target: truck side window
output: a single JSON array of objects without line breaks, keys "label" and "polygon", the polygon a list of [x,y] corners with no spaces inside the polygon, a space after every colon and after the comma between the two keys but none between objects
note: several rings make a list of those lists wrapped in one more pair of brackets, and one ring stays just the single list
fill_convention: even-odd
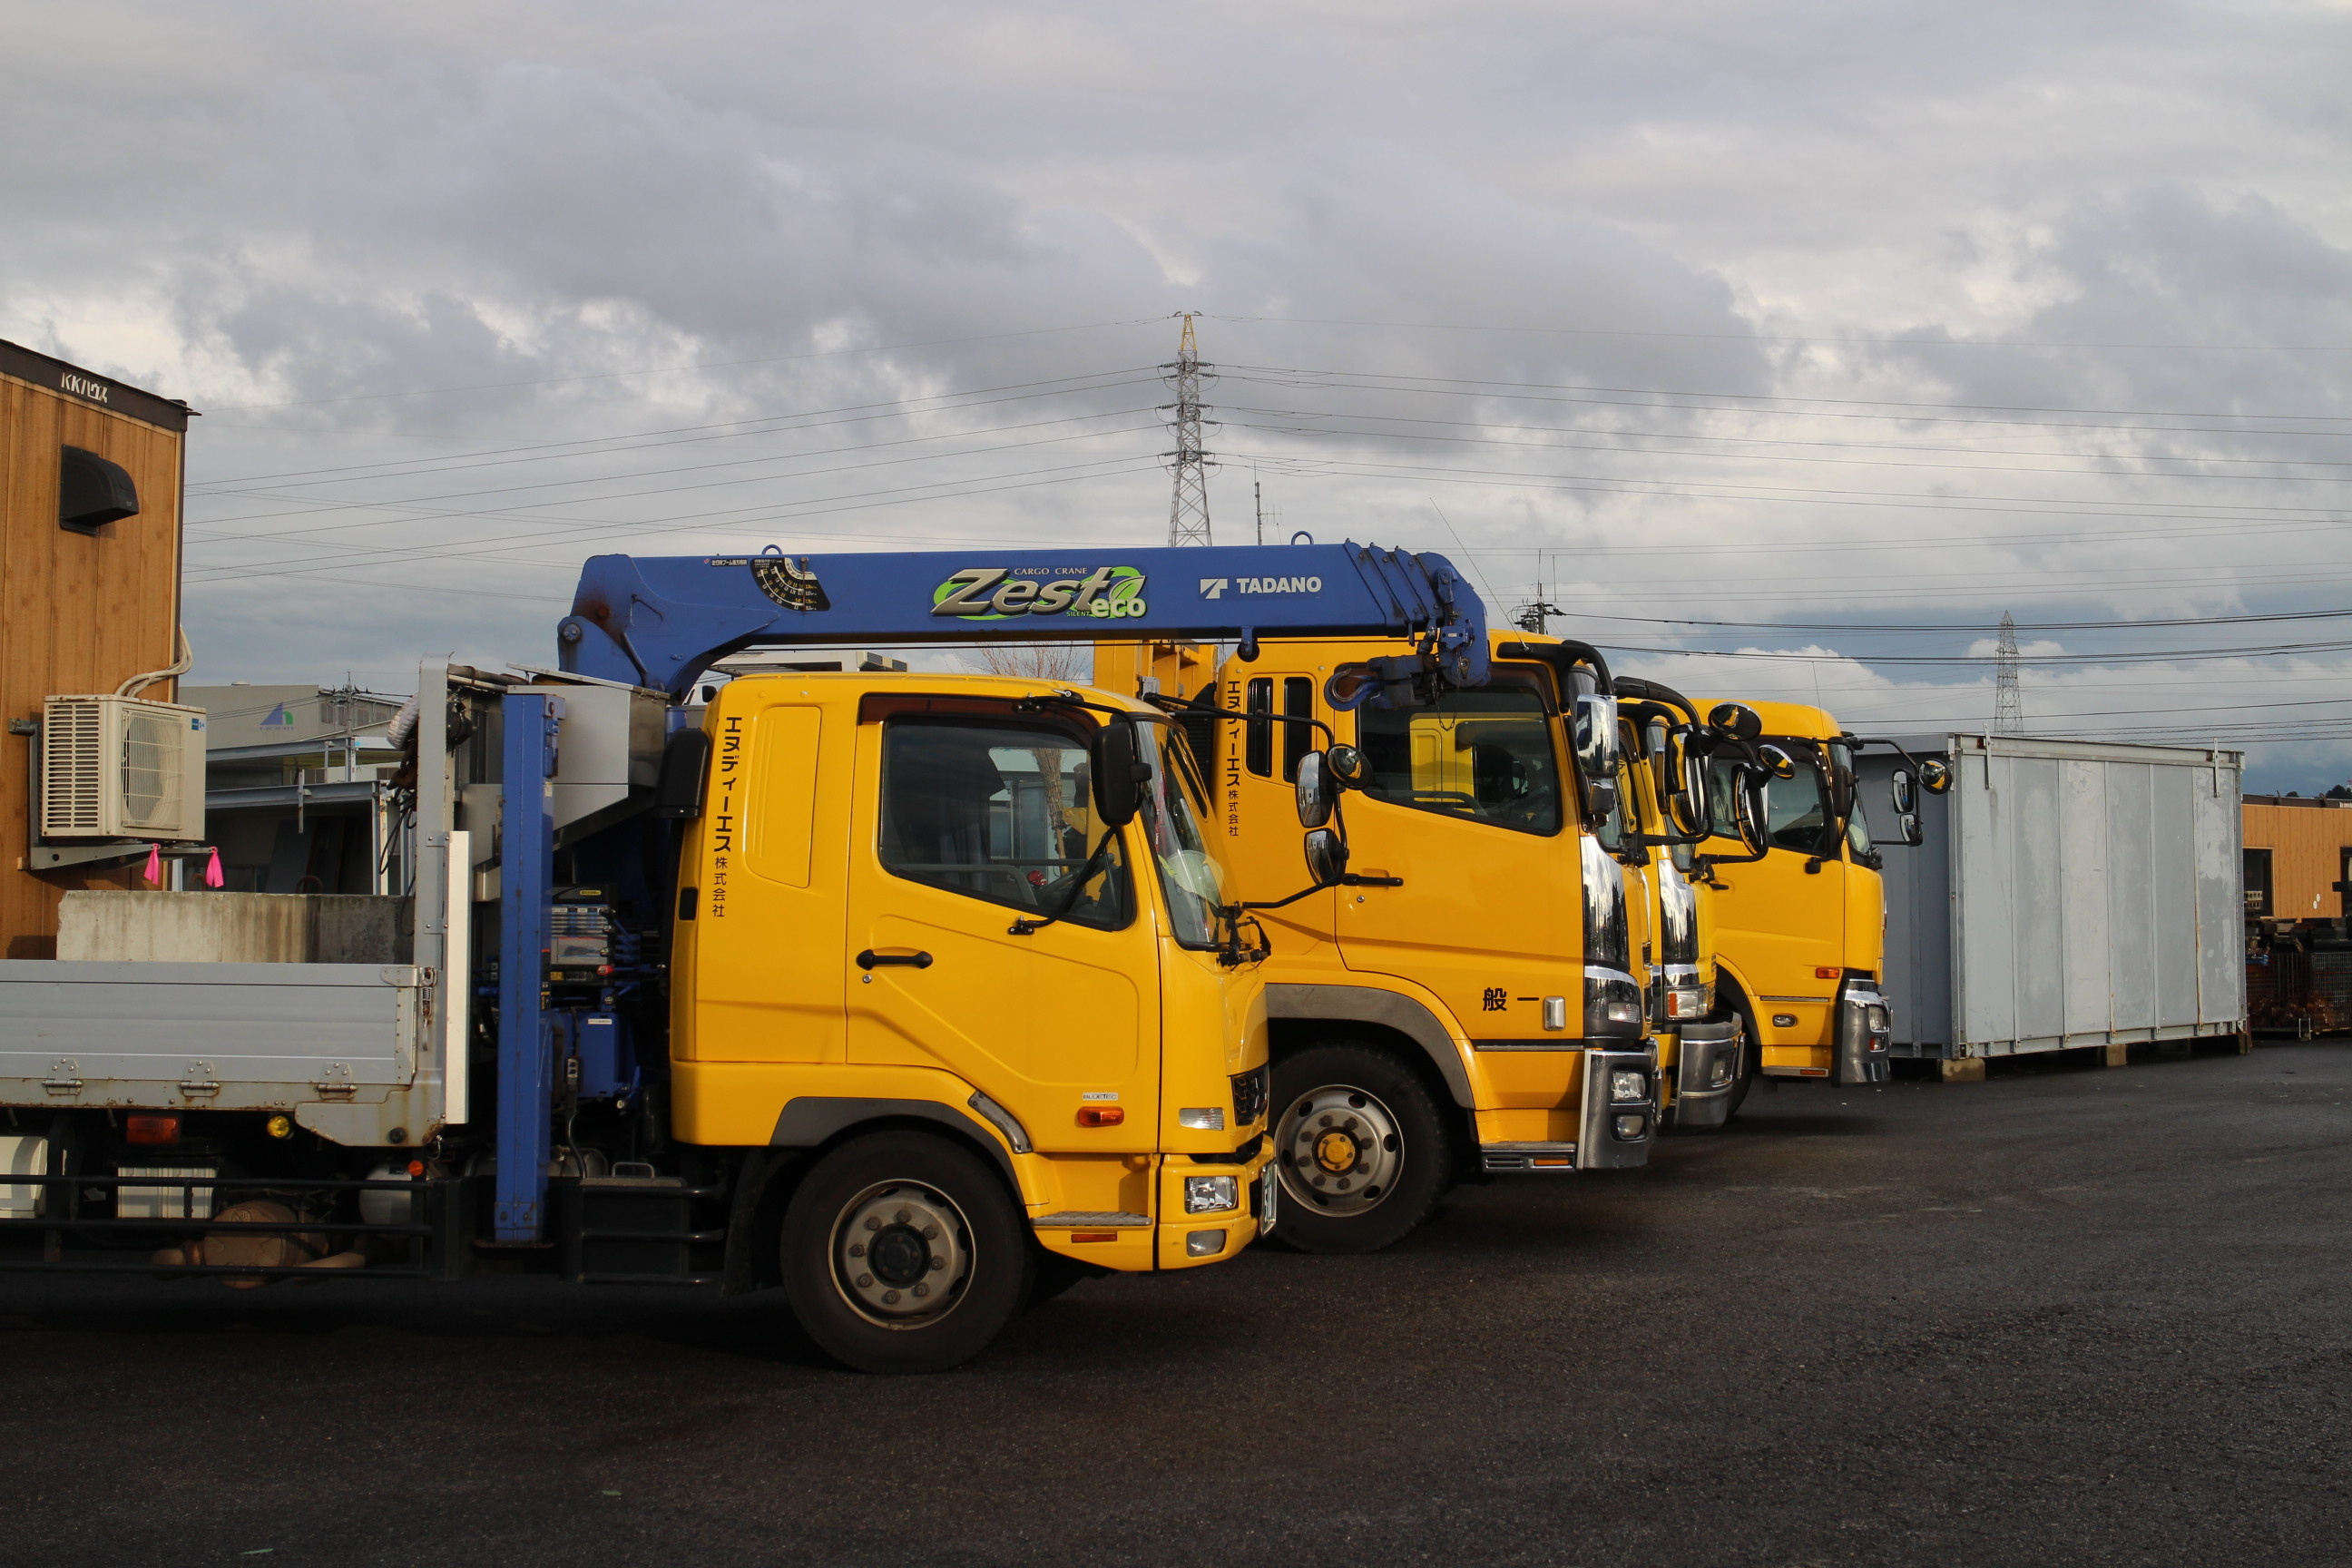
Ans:
[{"label": "truck side window", "polygon": [[[1316,745],[1316,732],[1306,723],[1290,723],[1282,726],[1283,780],[1295,784],[1300,761]],[[1314,715],[1314,681],[1305,677],[1285,677],[1283,683],[1283,711],[1286,716],[1297,719],[1311,719]]]},{"label": "truck side window", "polygon": [[1358,743],[1367,764],[1365,793],[1380,800],[1535,834],[1556,835],[1562,825],[1561,780],[1546,709],[1539,695],[1531,689],[1498,685],[1478,689],[1446,691],[1432,707],[1400,710],[1364,709],[1358,713]]},{"label": "truck side window", "polygon": [[1247,711],[1251,716],[1246,721],[1245,764],[1251,773],[1261,777],[1270,776],[1273,769],[1275,725],[1266,718],[1258,716],[1272,713],[1274,683],[1271,678],[1253,678],[1247,684]]},{"label": "truck side window", "polygon": [[1058,914],[1069,922],[1107,930],[1125,927],[1135,912],[1130,881],[1117,834],[1108,839],[1094,815],[1087,746],[1068,731],[990,720],[912,717],[887,722],[883,748],[880,855],[884,868],[899,877],[1035,915]]},{"label": "truck side window", "polygon": [[[1841,847],[1832,823],[1827,792],[1811,742],[1780,741],[1799,764],[1793,778],[1769,781],[1769,846],[1826,859],[1841,858]],[[1738,833],[1731,816],[1735,773],[1728,760],[1714,762],[1712,832],[1736,840]]]}]

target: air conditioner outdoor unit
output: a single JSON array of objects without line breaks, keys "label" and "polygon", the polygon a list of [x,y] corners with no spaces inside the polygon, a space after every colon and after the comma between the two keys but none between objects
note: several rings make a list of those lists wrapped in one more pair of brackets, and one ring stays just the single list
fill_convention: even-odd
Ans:
[{"label": "air conditioner outdoor unit", "polygon": [[205,745],[204,709],[110,695],[52,696],[46,700],[41,744],[40,836],[43,839],[89,838],[199,839],[205,829]]}]

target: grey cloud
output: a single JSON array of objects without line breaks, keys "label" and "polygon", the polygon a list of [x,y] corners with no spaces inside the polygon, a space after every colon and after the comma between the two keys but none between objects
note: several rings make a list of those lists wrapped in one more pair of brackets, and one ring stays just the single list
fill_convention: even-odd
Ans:
[{"label": "grey cloud", "polygon": [[[1468,552],[1503,601],[1546,582],[1584,610],[1743,619],[1995,616],[2005,602],[2098,614],[2310,603],[2352,572],[2340,535],[2262,525],[2342,492],[2264,473],[2245,482],[2115,477],[2156,452],[2232,474],[2291,453],[2352,462],[2352,442],[2051,432],[1756,411],[1764,396],[2347,414],[2346,356],[1950,347],[1953,341],[2352,343],[2352,236],[2341,218],[2343,17],[2149,6],[1410,5],[1199,6],[1181,14],[1070,5],[462,5],[426,0],[386,13],[289,5],[25,6],[0,70],[0,132],[20,154],[0,176],[0,331],[214,407],[193,448],[197,479],[255,475],[814,410],[1157,363],[1173,346],[1168,311],[1198,307],[1227,420],[1213,498],[1230,540],[1253,459],[1291,524]],[[399,668],[424,647],[530,658],[581,553],[779,538],[814,548],[992,538],[1152,540],[1166,512],[1150,385],[554,464],[347,484],[320,477],[201,500],[190,603],[210,674],[301,677],[314,668]],[[1969,682],[1855,677],[1854,700],[1958,712]],[[1244,378],[1249,364],[1477,382],[1378,392]],[[75,86],[102,66],[118,89],[107,117],[75,117]],[[1565,388],[1599,386],[1716,395],[1644,408]],[[2318,662],[2307,689],[2352,694],[2352,672]],[[435,499],[544,477],[593,484]],[[696,458],[770,465],[651,476]],[[2252,668],[2214,680],[2252,698],[2264,678]],[[1092,322],[1145,323],[1083,332],[991,336]]]}]

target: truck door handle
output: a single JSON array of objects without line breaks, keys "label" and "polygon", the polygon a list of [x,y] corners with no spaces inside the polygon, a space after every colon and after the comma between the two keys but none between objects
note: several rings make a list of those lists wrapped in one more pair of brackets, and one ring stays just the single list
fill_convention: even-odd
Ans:
[{"label": "truck door handle", "polygon": [[932,954],[923,951],[887,952],[867,949],[856,953],[855,963],[863,970],[870,971],[878,966],[902,966],[924,969],[930,967],[933,962]]}]

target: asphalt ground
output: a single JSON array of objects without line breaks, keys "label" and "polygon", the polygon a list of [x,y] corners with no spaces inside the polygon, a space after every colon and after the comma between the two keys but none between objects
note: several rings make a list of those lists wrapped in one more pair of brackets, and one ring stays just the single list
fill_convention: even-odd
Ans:
[{"label": "asphalt ground", "polygon": [[204,1282],[0,1280],[0,1562],[56,1567],[149,1563],[583,1564],[1354,1564],[2341,1563],[2352,1558],[2345,1454],[2352,1376],[2347,1184],[2352,1045],[2317,1043],[2105,1070],[2023,1072],[1978,1084],[1760,1089],[1725,1134],[1667,1140],[1646,1172],[1513,1180],[1458,1193],[1432,1224],[1386,1255],[1342,1260],[1257,1249],[1230,1264],[1169,1278],[1095,1280],[1033,1313],[971,1368],[933,1378],[880,1379],[834,1371],[794,1338],[773,1302],[514,1280],[439,1287],[345,1281],[235,1292]]}]

